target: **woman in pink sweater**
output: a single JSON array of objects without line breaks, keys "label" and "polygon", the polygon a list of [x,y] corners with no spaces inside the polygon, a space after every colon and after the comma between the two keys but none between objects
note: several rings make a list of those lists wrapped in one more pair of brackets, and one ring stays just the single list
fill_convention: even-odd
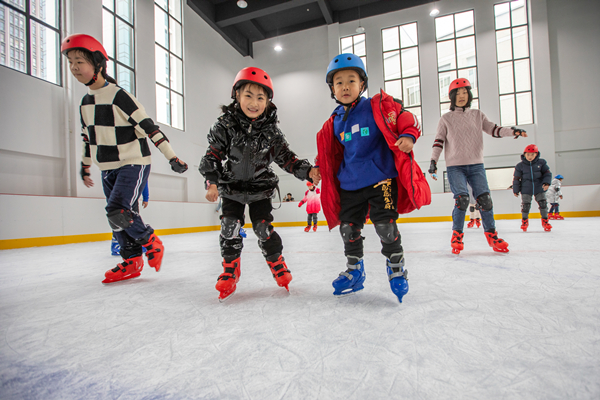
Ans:
[{"label": "woman in pink sweater", "polygon": [[304,230],[305,232],[309,232],[311,225],[311,220],[313,224],[313,231],[317,230],[318,214],[321,210],[320,197],[320,190],[314,185],[310,182],[307,182],[307,186],[310,188],[306,192],[304,197],[299,203],[298,207],[300,207],[305,203],[307,204],[306,209],[308,214],[307,221],[307,226]]},{"label": "woman in pink sweater", "polygon": [[464,249],[463,238],[463,230],[466,210],[469,204],[468,184],[472,187],[474,196],[480,208],[483,226],[488,243],[496,252],[508,252],[508,243],[498,237],[493,214],[493,205],[483,163],[483,142],[482,131],[495,138],[527,136],[526,131],[516,128],[500,127],[489,120],[484,113],[479,110],[470,108],[472,97],[470,82],[464,78],[458,78],[451,83],[449,89],[449,95],[451,102],[450,111],[441,117],[434,142],[430,169],[433,179],[437,180],[437,162],[444,148],[449,185],[454,195],[455,205],[452,215],[453,221],[453,232],[451,243],[453,253],[458,254]]}]

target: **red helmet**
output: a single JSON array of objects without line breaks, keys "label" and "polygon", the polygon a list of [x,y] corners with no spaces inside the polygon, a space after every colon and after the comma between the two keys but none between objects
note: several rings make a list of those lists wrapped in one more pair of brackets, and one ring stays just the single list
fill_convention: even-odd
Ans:
[{"label": "red helmet", "polygon": [[539,151],[538,147],[534,144],[530,144],[525,148],[524,153],[538,153]]},{"label": "red helmet", "polygon": [[465,78],[458,78],[451,82],[451,83],[449,87],[449,95],[452,90],[464,87],[468,90],[469,90],[471,89],[471,85],[469,81]]},{"label": "red helmet", "polygon": [[61,52],[64,56],[69,51],[73,49],[82,49],[90,51],[93,55],[96,52],[100,52],[104,58],[108,61],[109,59],[106,51],[101,43],[93,37],[85,34],[75,34],[71,35],[64,39],[61,45]]},{"label": "red helmet", "polygon": [[309,188],[313,186],[314,184],[308,181],[307,181],[306,185],[308,186],[306,187],[310,187]]},{"label": "red helmet", "polygon": [[243,84],[248,83],[254,83],[264,87],[267,92],[268,99],[273,99],[273,87],[271,79],[269,75],[263,70],[259,68],[253,67],[248,67],[239,71],[234,81],[231,97],[235,100],[235,93]]}]

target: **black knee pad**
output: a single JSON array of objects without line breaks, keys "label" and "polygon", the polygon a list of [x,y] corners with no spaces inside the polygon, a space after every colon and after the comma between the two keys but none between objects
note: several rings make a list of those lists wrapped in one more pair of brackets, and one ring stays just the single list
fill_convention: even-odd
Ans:
[{"label": "black knee pad", "polygon": [[531,203],[522,203],[522,205],[521,209],[522,213],[530,213]]},{"label": "black knee pad", "polygon": [[107,213],[107,218],[109,222],[110,226],[112,230],[118,231],[129,228],[133,223],[133,216],[131,210],[117,209],[119,210],[114,210]]},{"label": "black knee pad", "polygon": [[270,238],[272,231],[273,233],[273,228],[269,221],[267,222],[264,220],[253,224],[253,229],[255,233],[259,240],[264,242]]},{"label": "black knee pad", "polygon": [[390,244],[395,242],[399,236],[399,232],[395,223],[391,222],[385,222],[381,223],[375,223],[374,225],[376,232],[380,239],[382,243]]},{"label": "black knee pad", "polygon": [[466,211],[468,206],[469,206],[469,195],[467,194],[460,194],[455,200],[455,205],[458,209],[462,211]]},{"label": "black knee pad", "polygon": [[361,229],[354,225],[355,224],[343,222],[340,226],[340,233],[345,244],[346,243],[353,243],[361,238]]},{"label": "black knee pad", "polygon": [[547,207],[547,200],[544,199],[542,200],[538,203],[540,211],[541,210],[546,209]]},{"label": "black knee pad", "polygon": [[493,204],[491,196],[489,193],[484,193],[477,197],[477,202],[480,206],[483,211],[488,211],[492,210],[493,206]]},{"label": "black knee pad", "polygon": [[239,236],[239,232],[241,225],[241,221],[234,217],[224,216],[221,220],[221,236],[225,239],[230,240],[235,238]]}]

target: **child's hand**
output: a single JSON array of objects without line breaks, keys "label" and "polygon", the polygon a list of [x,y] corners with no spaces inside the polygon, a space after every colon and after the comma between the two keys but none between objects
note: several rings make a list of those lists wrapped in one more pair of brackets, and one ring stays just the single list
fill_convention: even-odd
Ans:
[{"label": "child's hand", "polygon": [[208,201],[213,202],[217,201],[217,200],[219,196],[217,185],[213,184],[211,184],[208,189],[205,197]]},{"label": "child's hand", "polygon": [[144,201],[143,200],[142,205],[144,209],[148,206],[148,202]]},{"label": "child's hand", "polygon": [[84,185],[89,188],[93,187],[94,184],[92,178],[91,180],[90,176],[84,176],[83,179]]},{"label": "child's hand", "polygon": [[563,199],[563,196],[561,195],[558,197],[561,199]]},{"label": "child's hand", "polygon": [[175,172],[179,173],[183,173],[188,170],[188,165],[184,162],[176,157],[174,157],[168,161],[171,166],[171,169]]},{"label": "child's hand", "polygon": [[318,185],[321,179],[320,169],[317,167],[312,167],[310,171],[309,170],[309,175],[310,179],[314,182],[311,182],[316,186]]},{"label": "child's hand", "polygon": [[515,127],[512,127],[515,139],[519,137],[519,136],[524,137],[528,137],[528,136],[525,130],[520,129]]},{"label": "child's hand", "polygon": [[548,184],[543,184],[542,186],[544,191],[548,190],[549,186]]},{"label": "child's hand", "polygon": [[519,197],[519,194],[518,193],[514,193],[515,198],[516,197]]},{"label": "child's hand", "polygon": [[410,153],[413,149],[414,143],[412,139],[407,137],[400,137],[396,143],[395,144],[399,149],[401,151],[406,153]]}]

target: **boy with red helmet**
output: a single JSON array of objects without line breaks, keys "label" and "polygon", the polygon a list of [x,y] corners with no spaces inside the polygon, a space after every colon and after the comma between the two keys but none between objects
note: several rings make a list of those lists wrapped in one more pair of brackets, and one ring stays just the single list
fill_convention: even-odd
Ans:
[{"label": "boy with red helmet", "polygon": [[278,285],[287,289],[292,277],[281,253],[283,248],[281,239],[271,224],[273,220],[271,199],[278,186],[278,178],[270,166],[273,161],[285,171],[302,180],[308,179],[318,184],[318,177],[308,160],[300,160],[290,148],[283,134],[277,126],[277,108],[271,101],[274,93],[271,79],[266,72],[258,68],[249,67],[241,70],[234,79],[231,95],[233,101],[230,105],[222,107],[222,114],[211,128],[208,137],[209,146],[200,164],[199,171],[205,177],[207,188],[206,199],[213,202],[222,196],[222,208],[220,242],[224,271],[218,278],[216,286],[221,302],[234,293],[241,274],[240,259],[243,243],[239,232],[244,223],[244,211],[247,203],[254,232],[272,274]]},{"label": "boy with red helmet", "polygon": [[441,117],[438,125],[437,134],[434,140],[431,164],[428,171],[436,181],[437,163],[444,149],[448,180],[455,199],[455,207],[452,214],[453,222],[453,232],[451,241],[452,253],[459,254],[463,249],[463,230],[465,218],[465,213],[469,204],[468,184],[473,190],[473,194],[480,208],[484,232],[489,245],[497,252],[508,252],[508,244],[497,235],[493,213],[493,205],[483,163],[483,142],[482,131],[495,138],[527,136],[526,131],[516,128],[499,127],[488,119],[484,113],[479,110],[470,108],[472,97],[470,82],[464,78],[458,78],[451,83],[449,89],[449,95],[451,102],[450,111]]},{"label": "boy with red helmet", "polygon": [[532,200],[533,196],[538,204],[542,220],[542,225],[545,231],[550,231],[552,227],[548,222],[548,210],[546,196],[546,192],[550,185],[552,179],[552,175],[546,161],[540,158],[540,153],[538,148],[535,144],[531,144],[525,147],[524,153],[520,156],[522,161],[515,166],[513,185],[513,192],[516,198],[521,192],[522,204],[522,222],[521,229],[526,233],[529,223],[528,218]]},{"label": "boy with red helmet", "polygon": [[300,207],[306,203],[306,210],[308,214],[307,221],[307,225],[304,231],[309,232],[312,223],[314,233],[317,229],[318,215],[321,209],[320,199],[320,195],[321,191],[312,182],[307,182],[307,187],[310,189],[306,191],[303,199],[299,202],[298,207]]},{"label": "boy with red helmet", "polygon": [[326,79],[331,95],[339,105],[317,134],[318,155],[316,160],[323,180],[322,189],[322,206],[329,228],[339,225],[347,261],[346,268],[332,284],[336,296],[348,294],[361,290],[366,276],[363,261],[364,250],[361,232],[368,214],[372,221],[382,246],[382,253],[386,258],[386,267],[390,288],[400,302],[409,290],[401,237],[396,223],[399,213],[407,213],[430,203],[431,197],[429,186],[414,158],[412,150],[414,144],[421,134],[419,122],[415,116],[404,109],[402,103],[382,91],[370,100],[361,96],[367,88],[368,78],[363,62],[357,55],[347,53],[334,57],[327,68]]},{"label": "boy with red helmet", "polygon": [[106,74],[107,54],[103,46],[93,37],[83,34],[76,34],[63,39],[60,52],[68,58],[70,71],[77,80],[88,87],[88,94],[83,97],[80,108],[83,143],[83,153],[80,173],[86,187],[94,186],[89,171],[92,161],[98,165],[102,172],[102,183],[107,202],[106,208],[108,221],[120,246],[120,254],[124,261],[105,273],[104,284],[139,277],[143,267],[143,248],[145,248],[149,265],[158,272],[161,267],[164,249],[162,243],[150,225],[146,225],[132,205],[136,204],[147,182],[150,171],[151,158],[146,138],[150,139],[169,161],[173,170],[178,173],[184,173],[188,166],[177,158],[166,137],[154,123],[134,96],[117,86],[116,81]]}]

